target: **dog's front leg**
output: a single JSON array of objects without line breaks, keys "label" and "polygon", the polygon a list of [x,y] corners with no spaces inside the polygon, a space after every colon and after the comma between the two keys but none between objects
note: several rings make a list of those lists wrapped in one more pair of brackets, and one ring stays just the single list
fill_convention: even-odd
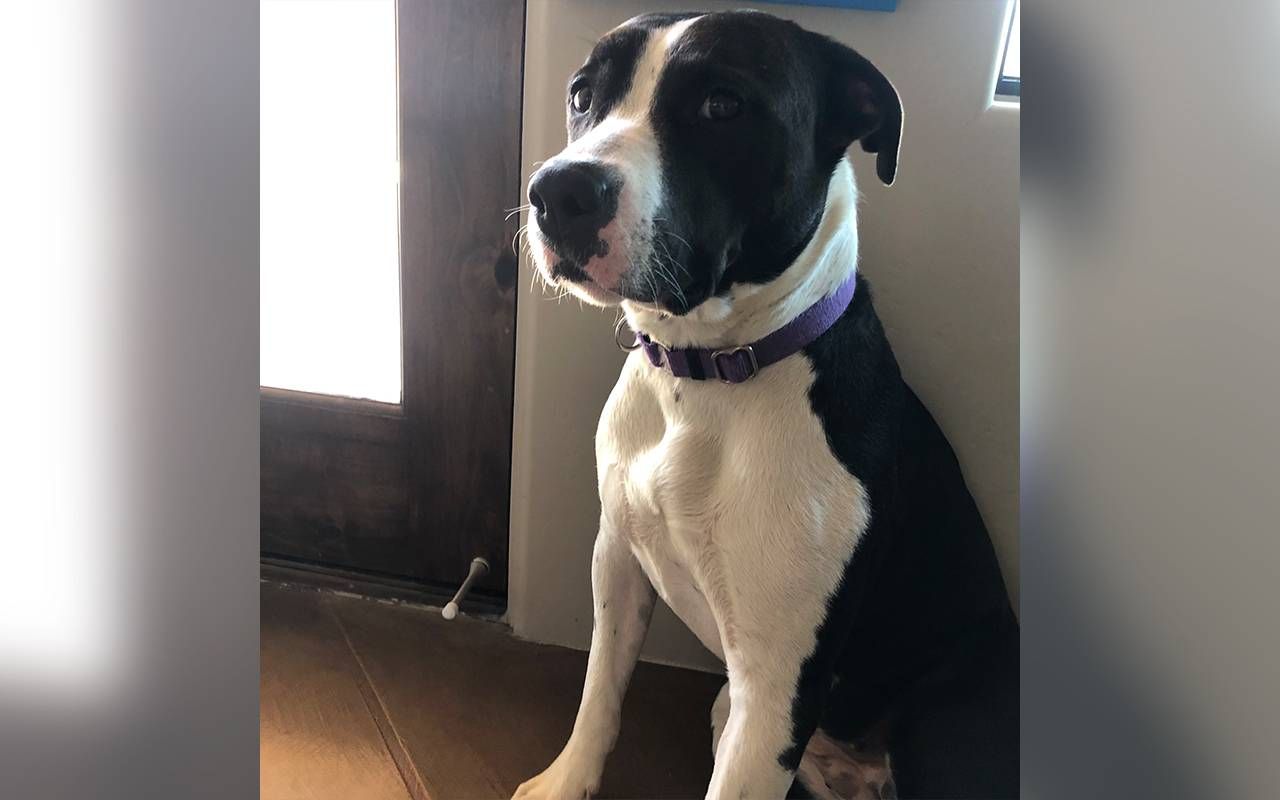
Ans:
[{"label": "dog's front leg", "polygon": [[593,632],[582,698],[571,736],[560,754],[544,772],[521,785],[514,796],[519,800],[545,798],[578,800],[595,792],[598,788],[606,757],[612,749],[618,732],[622,700],[647,631],[654,606],[655,592],[627,543],[603,521],[594,548],[592,567],[594,610]]},{"label": "dog's front leg", "polygon": [[[793,717],[799,660],[793,653],[775,651],[744,662],[730,658],[728,691],[730,708],[727,722],[716,748],[714,770],[706,797],[736,800],[743,798],[783,798],[792,784],[799,755],[795,752]],[[809,702],[820,702],[816,697]],[[808,734],[801,735],[807,742]]]}]

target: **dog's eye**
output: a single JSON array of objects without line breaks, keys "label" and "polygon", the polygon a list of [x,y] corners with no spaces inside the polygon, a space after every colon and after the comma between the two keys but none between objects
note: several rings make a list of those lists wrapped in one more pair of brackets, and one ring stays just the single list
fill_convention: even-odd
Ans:
[{"label": "dog's eye", "polygon": [[718,121],[727,120],[737,116],[740,112],[742,103],[738,97],[726,91],[717,90],[709,94],[702,105],[699,111],[700,116],[706,119]]},{"label": "dog's eye", "polygon": [[585,113],[590,107],[593,95],[590,86],[584,85],[573,90],[571,97],[571,104],[574,110],[578,113]]}]

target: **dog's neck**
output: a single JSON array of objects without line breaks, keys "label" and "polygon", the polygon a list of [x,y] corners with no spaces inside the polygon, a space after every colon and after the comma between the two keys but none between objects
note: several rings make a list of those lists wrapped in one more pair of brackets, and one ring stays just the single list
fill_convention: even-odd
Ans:
[{"label": "dog's neck", "polygon": [[622,306],[630,327],[669,347],[723,347],[754,342],[781,328],[809,307],[837,289],[856,269],[858,247],[857,226],[857,192],[850,163],[842,158],[832,175],[821,220],[811,239],[791,265],[773,281],[758,285],[736,284],[724,295],[710,298],[684,316],[670,315],[627,301]]}]

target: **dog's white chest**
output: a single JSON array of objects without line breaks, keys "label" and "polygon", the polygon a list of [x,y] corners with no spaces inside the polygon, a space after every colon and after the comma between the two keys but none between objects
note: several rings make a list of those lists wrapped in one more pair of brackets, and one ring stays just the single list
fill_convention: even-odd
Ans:
[{"label": "dog's white chest", "polygon": [[820,424],[810,409],[807,392],[812,380],[807,360],[797,357],[781,362],[744,384],[733,385],[675,379],[632,356],[602,414],[596,440],[599,485],[605,523],[624,536],[662,598],[711,651],[722,658],[742,604],[735,602],[739,591],[764,592],[775,586],[793,595],[815,593],[819,602],[834,587],[866,519],[862,488],[831,453]]}]

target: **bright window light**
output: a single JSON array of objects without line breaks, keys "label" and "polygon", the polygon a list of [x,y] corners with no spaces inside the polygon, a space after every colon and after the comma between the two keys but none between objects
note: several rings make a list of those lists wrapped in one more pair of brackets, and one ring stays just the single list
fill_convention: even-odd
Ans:
[{"label": "bright window light", "polygon": [[995,94],[997,98],[1012,99],[1020,98],[1021,73],[1020,68],[1020,0],[1014,0],[1013,8],[1005,38]]},{"label": "bright window light", "polygon": [[401,398],[400,290],[399,282],[396,21],[394,0],[266,0],[261,4],[260,59],[260,381],[265,386],[399,403]]}]

